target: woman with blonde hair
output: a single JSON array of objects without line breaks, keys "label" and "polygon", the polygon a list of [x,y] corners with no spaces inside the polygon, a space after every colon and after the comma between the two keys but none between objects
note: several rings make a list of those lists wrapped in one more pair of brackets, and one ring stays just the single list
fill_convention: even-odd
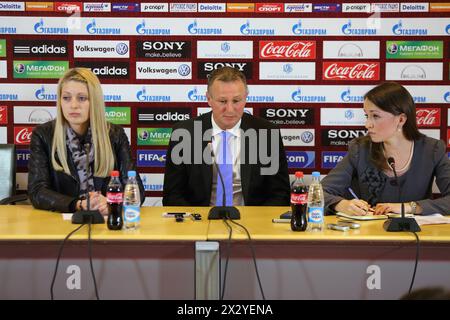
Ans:
[{"label": "woman with blonde hair", "polygon": [[[87,209],[87,196],[90,201],[90,209],[99,211],[104,215],[108,214],[108,209],[105,196],[111,170],[119,170],[123,184],[129,170],[135,170],[135,165],[132,159],[128,140],[122,127],[107,122],[105,116],[105,109],[103,95],[100,82],[90,69],[84,68],[74,68],[67,71],[59,81],[57,89],[57,115],[56,119],[38,126],[33,131],[30,146],[30,153],[28,183],[28,193],[34,207],[40,209],[64,212],[73,212],[83,209]],[[145,197],[142,183],[138,174],[142,203]]]}]

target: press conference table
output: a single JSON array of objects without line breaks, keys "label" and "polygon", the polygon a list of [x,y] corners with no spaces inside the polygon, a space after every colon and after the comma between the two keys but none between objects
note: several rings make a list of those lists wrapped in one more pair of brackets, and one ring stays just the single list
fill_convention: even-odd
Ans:
[{"label": "press conference table", "polygon": [[[237,222],[247,227],[253,240],[259,271],[266,297],[270,299],[362,299],[399,298],[409,287],[415,260],[416,241],[413,235],[405,232],[389,233],[382,229],[383,221],[361,222],[361,229],[344,232],[329,230],[315,233],[291,231],[289,224],[273,224],[271,218],[276,218],[288,207],[240,207],[241,217]],[[104,299],[188,299],[217,297],[218,278],[224,274],[224,262],[227,255],[228,229],[221,220],[210,221],[206,219],[209,208],[143,207],[142,212],[142,225],[138,231],[110,231],[103,225],[92,225],[93,254],[94,266],[100,297]],[[50,285],[61,240],[71,231],[77,227],[57,213],[36,210],[27,205],[0,206],[0,299],[49,299]],[[89,266],[87,244],[87,226],[83,228],[71,237],[64,250],[55,285],[55,297],[59,299],[94,298],[94,292]],[[422,232],[418,233],[421,242],[419,262],[414,288],[429,286],[450,286],[450,225],[422,226]],[[225,297],[229,299],[261,299],[246,234],[240,227],[232,224],[233,231]],[[162,212],[197,212],[202,214],[203,221],[186,220],[178,223],[172,218],[162,218]],[[73,284],[74,266],[80,275],[78,286]],[[222,261],[215,269],[209,266],[217,262],[219,253]],[[326,217],[326,223],[336,222],[336,217]]]}]

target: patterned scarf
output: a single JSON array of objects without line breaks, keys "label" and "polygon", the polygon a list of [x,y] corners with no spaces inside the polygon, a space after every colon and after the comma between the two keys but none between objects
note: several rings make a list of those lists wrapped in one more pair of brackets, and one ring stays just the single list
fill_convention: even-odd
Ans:
[{"label": "patterned scarf", "polygon": [[[66,132],[67,136],[66,143],[68,148],[70,152],[77,171],[80,183],[80,197],[86,197],[90,191],[94,190],[93,174],[94,154],[94,148],[92,142],[91,129],[89,128],[84,138],[77,135],[72,128],[68,127]],[[89,145],[89,158],[90,162],[89,177],[87,176],[86,167],[86,150],[85,145],[87,142]],[[80,137],[81,138],[83,142],[80,141]]]}]

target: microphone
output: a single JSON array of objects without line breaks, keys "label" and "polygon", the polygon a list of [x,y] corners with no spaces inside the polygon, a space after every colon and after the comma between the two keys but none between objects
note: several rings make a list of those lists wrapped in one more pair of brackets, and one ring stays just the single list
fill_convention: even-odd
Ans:
[{"label": "microphone", "polygon": [[225,218],[226,219],[232,219],[240,220],[240,212],[236,207],[232,206],[226,206],[226,197],[224,180],[220,169],[215,160],[215,157],[211,142],[209,141],[208,146],[211,152],[212,162],[214,167],[218,173],[220,182],[221,183],[223,192],[222,197],[222,206],[215,206],[211,208],[208,214],[208,220],[216,220]]},{"label": "microphone", "polygon": [[90,161],[89,157],[90,151],[90,146],[89,142],[84,144],[86,155],[86,163],[87,185],[88,192],[87,199],[87,210],[83,210],[81,207],[81,210],[76,212],[72,215],[72,224],[84,224],[88,223],[95,224],[102,224],[105,222],[102,214],[97,210],[90,210],[89,182],[88,182],[90,174]]},{"label": "microphone", "polygon": [[404,204],[401,200],[401,187],[398,178],[395,165],[395,159],[392,157],[388,157],[387,161],[389,165],[392,169],[394,173],[395,184],[398,188],[398,202],[401,203],[401,218],[391,218],[386,221],[383,226],[386,231],[391,232],[408,231],[415,232],[422,231],[414,218],[406,218],[405,215]]}]

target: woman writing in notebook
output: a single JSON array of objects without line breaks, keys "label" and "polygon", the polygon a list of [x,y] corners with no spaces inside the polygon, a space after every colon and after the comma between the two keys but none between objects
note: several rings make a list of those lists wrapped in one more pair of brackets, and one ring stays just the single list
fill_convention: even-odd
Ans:
[{"label": "woman writing in notebook", "polygon": [[[404,87],[394,82],[386,82],[370,90],[364,97],[364,111],[367,119],[365,125],[368,131],[368,135],[356,139],[350,142],[348,153],[343,159],[322,181],[325,194],[325,205],[329,212],[333,213],[337,211],[352,215],[401,213],[401,203],[404,203],[405,213],[416,214],[429,214],[433,213],[450,214],[450,164],[443,141],[427,137],[419,132],[416,123],[416,108],[412,97]],[[437,199],[431,199],[434,178],[442,196]],[[394,173],[394,165],[396,170],[401,191],[400,195]],[[350,194],[349,187],[355,195]]]}]

